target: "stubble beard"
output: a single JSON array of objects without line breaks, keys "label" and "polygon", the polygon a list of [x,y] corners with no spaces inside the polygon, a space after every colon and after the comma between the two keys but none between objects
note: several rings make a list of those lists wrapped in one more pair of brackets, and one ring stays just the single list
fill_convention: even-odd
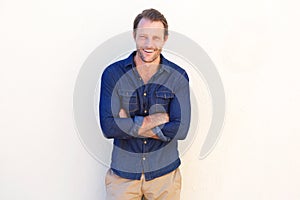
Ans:
[{"label": "stubble beard", "polygon": [[144,57],[143,53],[143,49],[137,49],[138,56],[139,56],[141,60],[145,63],[151,63],[155,61],[159,57],[162,50],[160,49],[156,49],[154,50],[155,52],[151,59],[149,60],[148,58],[148,60]]}]

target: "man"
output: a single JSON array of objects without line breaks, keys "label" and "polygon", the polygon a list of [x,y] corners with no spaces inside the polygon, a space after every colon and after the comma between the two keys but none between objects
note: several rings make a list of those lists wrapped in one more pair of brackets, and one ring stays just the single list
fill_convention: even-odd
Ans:
[{"label": "man", "polygon": [[189,129],[190,119],[190,100],[188,76],[183,69],[168,60],[161,55],[162,48],[168,38],[168,24],[164,16],[158,11],[154,9],[146,9],[134,19],[133,35],[136,45],[136,50],[127,58],[114,63],[107,67],[102,75],[99,112],[102,131],[105,137],[114,139],[111,166],[106,175],[106,182],[107,200],[138,200],[143,197],[148,200],[180,200],[181,178],[179,169],[180,161],[177,146],[177,141],[185,138]]}]

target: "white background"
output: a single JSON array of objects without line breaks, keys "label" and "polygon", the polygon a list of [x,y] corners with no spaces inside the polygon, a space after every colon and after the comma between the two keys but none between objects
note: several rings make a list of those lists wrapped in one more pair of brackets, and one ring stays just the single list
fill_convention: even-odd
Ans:
[{"label": "white background", "polygon": [[170,29],[182,33],[202,46],[214,62],[223,81],[226,95],[226,119],[221,138],[213,152],[204,160],[198,160],[203,137],[199,137],[182,159],[183,163],[181,167],[183,179],[182,199],[223,200],[283,200],[300,200],[299,117],[300,110],[299,57],[300,36],[299,21],[299,2],[290,0],[214,0],[208,1],[172,0],[146,0],[109,1],[89,0],[85,1],[69,0],[27,0],[0,0],[0,184],[0,200],[69,200],[103,200],[105,195],[104,178],[107,168],[93,159],[80,142],[73,119],[72,97],[75,81],[81,66],[90,53],[103,42],[112,36],[131,29],[134,17],[144,9],[152,7],[161,11],[168,20]]}]

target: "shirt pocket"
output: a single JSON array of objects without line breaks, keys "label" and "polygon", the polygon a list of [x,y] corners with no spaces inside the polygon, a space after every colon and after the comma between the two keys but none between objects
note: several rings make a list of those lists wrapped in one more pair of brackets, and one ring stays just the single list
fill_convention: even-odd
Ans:
[{"label": "shirt pocket", "polygon": [[138,110],[138,98],[136,92],[135,92],[132,90],[118,90],[122,107],[124,109],[128,112],[132,113]]},{"label": "shirt pocket", "polygon": [[169,110],[169,105],[171,101],[174,97],[174,93],[173,93],[170,91],[157,91],[155,94],[155,111],[158,112],[168,112]]}]

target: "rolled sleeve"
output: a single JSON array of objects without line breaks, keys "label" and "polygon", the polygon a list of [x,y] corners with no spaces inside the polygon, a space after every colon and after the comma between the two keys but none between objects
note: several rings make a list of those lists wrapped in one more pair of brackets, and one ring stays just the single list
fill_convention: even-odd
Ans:
[{"label": "rolled sleeve", "polygon": [[160,127],[156,126],[158,127],[156,127],[152,129],[153,133],[159,137],[159,139],[165,142],[171,141],[170,140],[170,138],[165,136],[161,130]]},{"label": "rolled sleeve", "polygon": [[138,133],[139,130],[142,125],[144,118],[145,117],[139,116],[135,116],[134,119],[134,123],[131,129],[128,134],[134,137],[138,137],[139,136]]}]

